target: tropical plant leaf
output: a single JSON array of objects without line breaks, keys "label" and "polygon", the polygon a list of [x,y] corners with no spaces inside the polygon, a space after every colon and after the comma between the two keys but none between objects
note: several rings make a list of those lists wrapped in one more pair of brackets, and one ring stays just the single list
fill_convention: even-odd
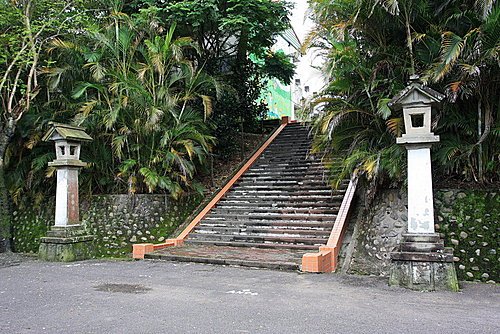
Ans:
[{"label": "tropical plant leaf", "polygon": [[382,98],[378,100],[377,105],[377,114],[382,117],[382,119],[386,120],[390,117],[392,112],[390,108],[388,107],[388,103],[392,100],[387,98],[386,98]]},{"label": "tropical plant leaf", "polygon": [[202,99],[203,104],[204,108],[204,117],[206,118],[210,116],[212,114],[213,110],[213,106],[211,97],[206,95],[200,95],[200,96]]},{"label": "tropical plant leaf", "polygon": [[448,64],[452,64],[457,60],[461,53],[465,45],[465,41],[459,36],[450,31],[442,33],[442,42],[441,59],[443,63]]}]

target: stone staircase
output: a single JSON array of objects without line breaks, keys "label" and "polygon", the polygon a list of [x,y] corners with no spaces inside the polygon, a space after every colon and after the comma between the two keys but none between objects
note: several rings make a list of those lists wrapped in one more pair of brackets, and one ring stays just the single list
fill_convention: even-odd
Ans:
[{"label": "stone staircase", "polygon": [[[339,190],[332,190],[326,183],[326,172],[319,158],[310,153],[311,141],[308,128],[300,123],[288,124],[249,169],[243,174],[232,188],[200,222],[188,236],[182,247],[175,247],[155,252],[150,258],[160,258],[174,260],[196,261],[200,257],[206,262],[220,263],[220,261],[210,261],[209,258],[224,259],[224,252],[229,252],[230,258],[238,259],[238,247],[245,253],[246,264],[254,266],[275,267],[283,269],[299,269],[301,255],[309,251],[317,251],[320,245],[325,245],[333,227],[348,181],[344,182]],[[266,257],[264,249],[268,249],[271,254],[283,262],[281,266],[270,263]],[[252,260],[248,248],[259,249],[258,254],[265,254]],[[190,247],[197,256],[191,258],[183,247]],[[200,256],[201,247],[207,247],[207,256]],[[243,260],[225,263],[245,265]]]}]

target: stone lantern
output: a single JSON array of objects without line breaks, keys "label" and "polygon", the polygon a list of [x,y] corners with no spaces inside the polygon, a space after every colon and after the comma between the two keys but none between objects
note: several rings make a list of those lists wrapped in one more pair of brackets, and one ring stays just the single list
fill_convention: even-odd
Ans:
[{"label": "stone lantern", "polygon": [[85,167],[86,163],[80,161],[81,143],[93,140],[82,128],[58,123],[51,123],[51,129],[43,136],[43,141],[51,141],[55,142],[56,159],[47,165],[57,168],[56,206],[55,213],[55,224],[51,228],[46,237],[42,238],[39,253],[39,258],[51,261],[68,261],[81,260],[91,256],[91,244],[94,237],[86,234],[84,228],[80,225],[79,212],[78,175],[80,168]]},{"label": "stone lantern", "polygon": [[392,264],[389,284],[402,286],[417,290],[436,290],[445,289],[458,291],[458,285],[454,266],[452,249],[445,248],[444,243],[439,234],[435,233],[430,149],[433,143],[439,142],[439,137],[431,132],[431,115],[432,107],[437,105],[444,99],[444,95],[420,83],[418,76],[411,76],[409,85],[391,100],[387,106],[396,111],[403,110],[403,114],[406,133],[396,139],[398,144],[405,145],[408,155],[408,233],[403,234],[400,249],[396,252],[391,253]]}]

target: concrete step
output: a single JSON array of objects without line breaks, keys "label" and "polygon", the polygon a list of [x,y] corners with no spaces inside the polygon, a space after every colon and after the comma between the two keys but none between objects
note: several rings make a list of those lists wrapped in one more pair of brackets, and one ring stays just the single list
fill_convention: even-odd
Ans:
[{"label": "concrete step", "polygon": [[294,229],[292,228],[303,229],[323,229],[330,230],[334,227],[334,222],[328,221],[327,222],[321,221],[300,221],[272,220],[206,220],[202,220],[198,226],[215,227],[238,227],[242,228],[249,227],[274,227],[287,228]]},{"label": "concrete step", "polygon": [[313,137],[309,137],[308,134],[304,133],[305,132],[299,133],[294,132],[288,133],[284,133],[282,132],[275,140],[272,144],[276,144],[277,143],[293,141],[294,142],[311,142]]},{"label": "concrete step", "polygon": [[287,156],[291,158],[294,157],[305,157],[309,156],[310,148],[309,146],[302,145],[298,145],[293,147],[286,151],[284,151],[282,147],[273,147],[269,148],[263,152],[260,158],[265,157],[283,157]]},{"label": "concrete step", "polygon": [[204,218],[204,221],[215,220],[280,220],[298,220],[305,221],[303,220],[318,221],[335,221],[337,216],[336,214],[325,214],[303,213],[293,214],[295,213],[275,213],[267,212],[258,213],[260,212],[255,212],[244,214],[233,213],[229,214],[225,213],[221,214],[214,212]]},{"label": "concrete step", "polygon": [[308,209],[319,210],[323,209],[328,210],[334,210],[338,211],[340,207],[340,202],[298,202],[294,203],[280,202],[250,202],[244,201],[224,199],[217,203],[216,208],[220,208],[227,209],[233,208],[237,209],[257,207],[279,209],[277,208],[294,210],[295,209]]},{"label": "concrete step", "polygon": [[328,173],[322,166],[292,165],[289,164],[285,166],[273,167],[262,164],[264,165],[256,165],[252,167],[247,171],[248,175],[270,175],[274,174],[283,175],[295,175],[298,177],[302,177],[310,175],[324,175]]},{"label": "concrete step", "polygon": [[260,235],[222,234],[210,234],[193,232],[189,234],[189,238],[188,240],[192,241],[196,240],[209,241],[240,242],[255,243],[266,243],[289,244],[318,245],[323,245],[327,243],[327,238],[299,237],[283,235]]},{"label": "concrete step", "polygon": [[302,202],[315,202],[320,203],[334,201],[342,201],[344,192],[336,193],[338,191],[334,191],[331,195],[317,195],[313,196],[295,195],[283,195],[279,196],[277,195],[255,196],[254,194],[250,195],[235,194],[229,193],[225,196],[225,199],[232,200],[237,200],[253,202],[285,202],[289,203]]},{"label": "concrete step", "polygon": [[257,159],[256,165],[257,164],[259,164],[267,162],[267,163],[271,162],[277,164],[282,163],[290,165],[291,164],[300,164],[304,162],[316,161],[316,160],[308,158],[305,154],[296,154],[290,153],[288,154],[268,156],[261,156],[261,158]]},{"label": "concrete step", "polygon": [[[237,187],[244,188],[248,186],[275,186],[298,187],[296,186],[305,187],[309,186],[314,187],[321,186],[329,188],[329,184],[323,176],[327,176],[323,172],[314,173],[306,172],[298,173],[294,173],[295,175],[288,173],[284,174],[275,172],[271,173],[267,172],[263,172],[258,175],[254,173],[249,173],[236,182],[233,187]],[[347,187],[348,182],[342,182],[340,187]]]},{"label": "concrete step", "polygon": [[238,191],[255,191],[266,192],[271,191],[275,192],[278,191],[287,193],[297,191],[299,190],[304,191],[313,191],[331,193],[331,188],[323,184],[309,185],[298,184],[290,185],[292,184],[286,185],[282,185],[270,182],[267,184],[262,184],[258,185],[250,184],[240,185],[237,187],[233,188],[233,190]]},{"label": "concrete step", "polygon": [[[277,154],[278,155],[283,155],[287,153],[296,154],[302,151],[305,155],[309,155],[310,153],[311,144],[309,143],[294,143],[290,142],[289,145],[272,145],[272,144],[266,148],[262,154],[265,155]],[[283,147],[286,147],[290,149],[284,152]]]},{"label": "concrete step", "polygon": [[[281,149],[286,149],[287,151],[291,151],[297,149],[310,148],[312,144],[310,141],[280,141],[270,144],[266,150],[268,150],[268,152],[272,152],[273,150],[278,151]],[[285,151],[281,151],[279,152],[283,152]]]},{"label": "concrete step", "polygon": [[318,245],[290,244],[268,243],[246,242],[239,242],[233,241],[235,242],[225,241],[210,241],[189,239],[185,241],[188,244],[195,244],[202,245],[200,244],[209,245],[223,246],[240,247],[250,247],[259,248],[282,249],[310,250],[318,250]]},{"label": "concrete step", "polygon": [[273,194],[283,194],[287,195],[291,194],[302,193],[306,195],[319,195],[330,194],[334,192],[344,192],[344,189],[339,189],[335,190],[324,186],[318,187],[297,185],[292,187],[288,186],[284,186],[274,185],[270,184],[269,187],[257,186],[248,186],[240,187],[236,186],[231,189],[231,192],[236,193],[253,193],[260,194],[258,193]]},{"label": "concrete step", "polygon": [[320,163],[310,160],[305,159],[303,156],[300,160],[288,159],[265,159],[259,160],[250,168],[255,168],[278,169],[303,169],[307,167],[310,168],[325,168]]},{"label": "concrete step", "polygon": [[270,227],[266,228],[262,227],[238,227],[216,226],[202,226],[198,225],[194,230],[198,233],[204,233],[237,234],[242,234],[240,233],[261,235],[268,234],[286,234],[298,236],[301,235],[305,237],[312,236],[316,237],[318,236],[329,237],[331,231],[324,230],[320,229],[311,229],[289,228],[280,228]]},{"label": "concrete step", "polygon": [[291,124],[289,124],[284,130],[283,128],[282,134],[285,133],[285,134],[289,132],[293,134],[299,133],[303,133],[302,132],[307,135],[310,131],[310,128],[304,127],[295,127]]},{"label": "concrete step", "polygon": [[315,186],[317,187],[309,186],[302,186],[298,185],[293,187],[279,186],[269,185],[268,187],[262,186],[253,186],[237,187],[230,189],[236,193],[245,193],[282,194],[288,195],[289,194],[294,194],[298,192],[304,193],[308,195],[316,195],[331,194],[333,189],[323,186]]},{"label": "concrete step", "polygon": [[271,143],[269,147],[274,147],[282,145],[290,145],[294,143],[296,144],[311,145],[313,139],[309,138],[299,138],[295,137],[292,135],[284,135],[282,136],[278,136],[273,143]]},{"label": "concrete step", "polygon": [[[314,184],[318,183],[323,184],[327,184],[327,179],[322,177],[323,173],[321,173],[319,178],[317,175],[302,175],[300,178],[295,175],[272,174],[260,175],[254,175],[256,176],[248,175],[243,175],[236,184],[237,185],[244,183],[257,183],[271,182],[281,184],[281,183],[292,182],[295,184]],[[349,182],[348,180],[341,182],[342,185],[347,186]]]},{"label": "concrete step", "polygon": [[288,161],[283,163],[279,162],[272,162],[266,163],[266,161],[260,161],[254,166],[257,167],[262,168],[266,167],[276,169],[304,169],[307,167],[311,168],[314,167],[321,168],[325,168],[321,161],[301,159],[293,162]]},{"label": "concrete step", "polygon": [[212,210],[213,213],[222,215],[225,214],[236,214],[236,215],[260,213],[278,214],[337,214],[338,210],[330,208],[324,208],[320,209],[316,208],[286,208],[264,207],[248,206],[250,207],[229,207],[219,206]]},{"label": "concrete step", "polygon": [[[276,180],[269,177],[267,178],[251,178],[247,177],[243,178],[236,182],[236,185],[241,186],[270,185],[275,185],[292,186],[296,185],[305,186],[312,185],[310,186],[323,185],[327,185],[326,181],[322,179],[314,179],[314,178],[303,180],[299,180],[295,178],[276,179]],[[346,183],[342,183],[346,185]]]},{"label": "concrete step", "polygon": [[[327,183],[327,182],[321,179],[307,179],[303,180],[291,179],[269,178],[259,179],[251,178],[247,178],[241,180],[235,184],[235,186],[242,187],[250,187],[248,188],[257,187],[289,187],[312,188],[326,188],[331,189]],[[348,187],[348,181],[346,182],[342,182],[340,186],[341,189]]]},{"label": "concrete step", "polygon": [[306,163],[302,164],[286,163],[278,165],[279,164],[273,164],[269,165],[268,163],[257,163],[248,169],[247,173],[251,174],[254,173],[264,173],[264,174],[272,172],[283,173],[292,173],[296,174],[298,173],[303,174],[308,171],[326,172],[325,168],[319,164],[313,165]]},{"label": "concrete step", "polygon": [[[311,146],[311,143],[301,142],[296,143],[294,142],[287,142],[289,143],[276,144],[272,144],[262,153],[265,154],[278,154],[280,155],[286,152],[286,153],[290,153],[292,154],[297,151],[301,151],[310,150]],[[306,151],[303,153],[307,155]]]},{"label": "concrete step", "polygon": [[441,240],[438,242],[402,242],[400,246],[402,252],[432,252],[443,251],[445,247],[444,246],[444,242],[445,241]]},{"label": "concrete step", "polygon": [[242,179],[242,180],[253,179],[257,177],[263,180],[267,179],[276,180],[283,180],[294,179],[298,181],[307,181],[315,178],[319,180],[325,180],[327,176],[326,172],[320,170],[316,171],[308,170],[310,171],[302,172],[304,171],[298,172],[277,171],[271,172],[256,172],[248,171]]},{"label": "concrete step", "polygon": [[311,145],[304,143],[291,143],[288,145],[282,145],[270,146],[263,152],[261,156],[272,156],[276,155],[278,156],[282,156],[287,153],[292,157],[301,153],[304,156],[309,156]]},{"label": "concrete step", "polygon": [[256,161],[255,165],[270,164],[277,165],[282,164],[286,166],[299,166],[309,164],[312,162],[316,162],[319,160],[309,159],[306,155],[302,154],[301,155],[293,156],[288,155],[268,157],[264,156],[260,158]]},{"label": "concrete step", "polygon": [[305,127],[294,127],[290,125],[289,125],[284,129],[282,130],[281,134],[294,134],[301,133],[307,135],[310,131],[310,129]]},{"label": "concrete step", "polygon": [[301,250],[260,248],[221,246],[206,244],[187,244],[180,247],[170,247],[147,254],[145,257],[149,259],[156,259],[169,261],[192,262],[205,263],[223,265],[232,265],[282,270],[299,270],[302,256],[307,251]]},{"label": "concrete step", "polygon": [[[237,194],[246,195],[264,196],[273,195],[279,196],[300,195],[307,196],[324,195],[328,195],[332,193],[332,189],[303,189],[299,188],[293,189],[282,188],[276,189],[272,188],[268,189],[262,188],[252,188],[254,189],[242,188],[237,187],[230,190],[230,194],[237,195]],[[336,190],[337,193],[341,193],[345,190]]]},{"label": "concrete step", "polygon": [[319,166],[292,166],[292,165],[276,167],[271,167],[267,165],[256,165],[247,170],[247,175],[271,175],[275,174],[288,175],[295,175],[298,177],[305,176],[313,174],[318,176],[326,174],[327,172],[323,167]]}]

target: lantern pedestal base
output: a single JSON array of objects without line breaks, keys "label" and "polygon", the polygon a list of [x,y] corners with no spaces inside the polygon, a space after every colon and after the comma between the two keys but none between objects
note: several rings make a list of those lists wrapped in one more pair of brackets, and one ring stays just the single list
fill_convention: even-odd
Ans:
[{"label": "lantern pedestal base", "polygon": [[38,255],[41,260],[56,262],[67,262],[78,261],[92,258],[94,254],[94,242],[95,236],[87,234],[81,225],[71,225],[66,227],[58,226],[53,226],[46,237],[42,237]]},{"label": "lantern pedestal base", "polygon": [[391,253],[391,268],[390,272],[389,285],[394,286],[399,286],[418,291],[438,291],[442,290],[453,291],[459,291],[458,281],[453,260],[453,249],[445,248],[438,234],[405,234],[401,246],[400,251]]}]

